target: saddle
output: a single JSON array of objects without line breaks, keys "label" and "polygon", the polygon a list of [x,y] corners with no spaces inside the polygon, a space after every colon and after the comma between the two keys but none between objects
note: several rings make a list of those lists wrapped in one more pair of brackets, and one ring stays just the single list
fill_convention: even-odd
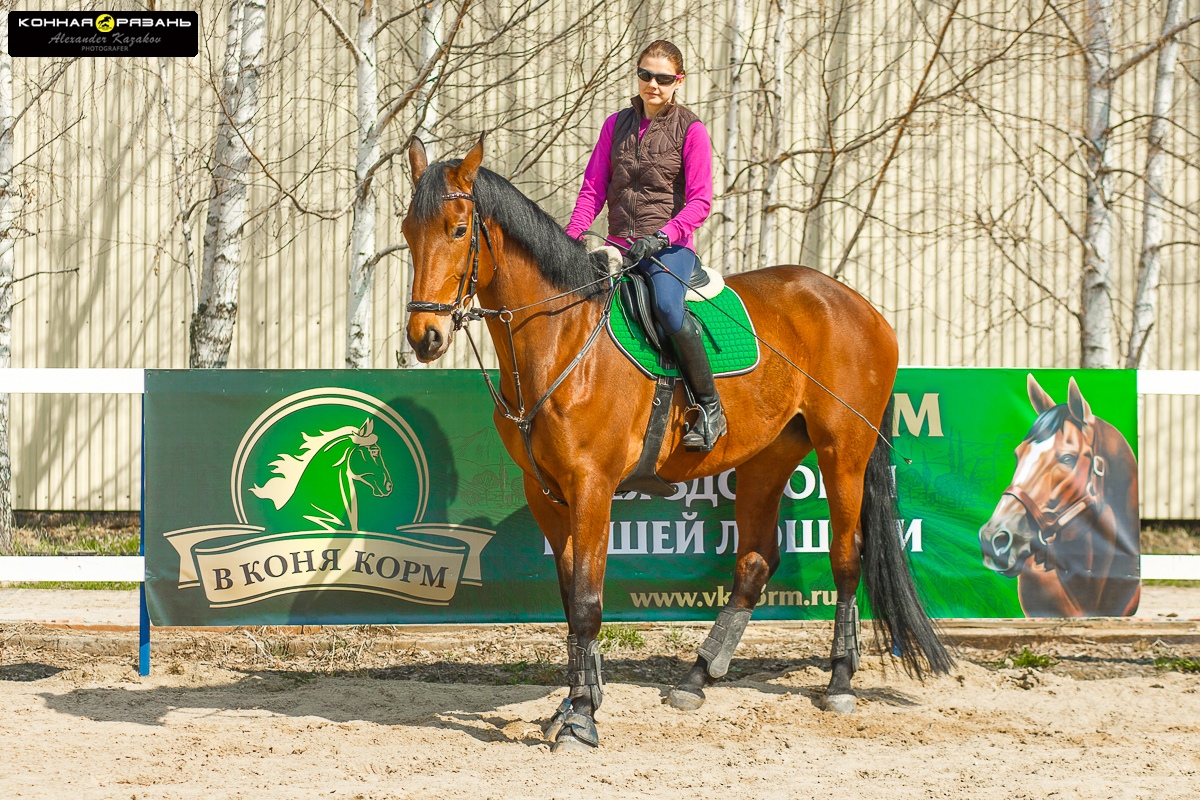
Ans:
[{"label": "saddle", "polygon": [[[673,354],[666,346],[667,338],[653,312],[652,285],[639,273],[632,270],[618,286],[619,299],[629,319],[637,322],[645,333],[648,342],[653,349],[673,362]],[[724,279],[717,273],[705,267],[697,261],[699,269],[694,270],[688,285],[687,301],[697,301],[711,299],[724,289]]]}]

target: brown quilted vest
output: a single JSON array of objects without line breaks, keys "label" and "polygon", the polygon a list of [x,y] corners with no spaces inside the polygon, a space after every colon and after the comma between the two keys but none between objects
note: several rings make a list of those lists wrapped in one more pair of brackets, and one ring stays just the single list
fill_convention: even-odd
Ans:
[{"label": "brown quilted vest", "polygon": [[607,195],[609,234],[612,238],[637,238],[654,234],[670,221],[684,206],[684,176],[682,170],[682,151],[688,128],[699,119],[693,112],[681,105],[671,105],[652,120],[640,141],[637,135],[644,108],[641,97],[633,97],[631,107],[619,112],[615,123],[611,153],[612,170]]}]

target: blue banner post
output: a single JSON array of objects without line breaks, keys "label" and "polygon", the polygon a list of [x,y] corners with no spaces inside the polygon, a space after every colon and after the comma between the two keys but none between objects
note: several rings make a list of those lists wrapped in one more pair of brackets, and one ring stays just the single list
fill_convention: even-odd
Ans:
[{"label": "blue banner post", "polygon": [[[142,579],[139,585],[139,636],[138,669],[140,676],[148,676],[150,672],[150,623],[147,605],[145,577],[144,567]],[[142,419],[141,490],[141,498],[139,520],[140,527],[139,538],[139,555],[145,558],[145,504],[146,500],[145,483],[145,397],[143,393],[142,397],[143,413]]]}]

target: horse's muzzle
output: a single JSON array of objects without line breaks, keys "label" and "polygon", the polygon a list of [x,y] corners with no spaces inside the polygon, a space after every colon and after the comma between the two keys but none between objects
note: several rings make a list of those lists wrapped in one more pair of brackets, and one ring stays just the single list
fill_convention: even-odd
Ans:
[{"label": "horse's muzzle", "polygon": [[429,363],[443,356],[449,350],[450,338],[449,330],[443,331],[439,323],[440,319],[434,316],[435,322],[428,322],[423,325],[414,317],[410,319],[407,335],[409,343],[416,357],[423,363]]}]

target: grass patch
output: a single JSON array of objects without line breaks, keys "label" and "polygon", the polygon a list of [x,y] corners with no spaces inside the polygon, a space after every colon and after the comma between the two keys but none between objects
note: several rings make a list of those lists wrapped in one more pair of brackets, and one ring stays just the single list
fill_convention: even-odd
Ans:
[{"label": "grass patch", "polygon": [[[127,556],[139,554],[140,530],[136,523],[136,515],[122,514],[94,515],[70,514],[32,514],[28,512],[18,512],[13,534],[12,556]],[[85,582],[49,581],[45,582],[17,581],[3,584],[9,588],[28,589],[75,590],[134,590],[140,585],[135,582],[89,581]]]},{"label": "grass patch", "polygon": [[125,591],[137,589],[140,584],[135,582],[92,581],[74,582],[47,581],[43,582],[12,582],[7,584],[7,588],[24,589],[83,590]]},{"label": "grass patch", "polygon": [[1162,671],[1173,671],[1192,674],[1200,674],[1200,658],[1162,657],[1157,657],[1154,663],[1155,668]]},{"label": "grass patch", "polygon": [[555,684],[559,675],[559,669],[553,664],[539,657],[534,661],[522,660],[517,662],[500,665],[506,683],[511,685],[524,684]]},{"label": "grass patch", "polygon": [[628,624],[608,624],[602,626],[597,638],[602,650],[606,651],[615,648],[619,648],[635,650],[644,648],[646,643],[643,634],[633,626]]},{"label": "grass patch", "polygon": [[1024,647],[1020,652],[997,662],[996,666],[1002,668],[1019,668],[1023,669],[1034,668],[1047,668],[1052,666],[1056,663],[1048,656],[1031,651],[1028,647]]},{"label": "grass patch", "polygon": [[93,527],[70,526],[58,528],[14,528],[13,555],[28,556],[37,555],[138,555],[140,533],[138,527],[113,529]]},{"label": "grass patch", "polygon": [[688,644],[688,638],[684,633],[683,629],[674,625],[669,625],[667,633],[665,637],[665,641],[668,646],[678,649],[685,648]]},{"label": "grass patch", "polygon": [[1140,537],[1141,553],[1146,554],[1183,555],[1200,554],[1200,525],[1193,521],[1145,520],[1142,525]]}]

